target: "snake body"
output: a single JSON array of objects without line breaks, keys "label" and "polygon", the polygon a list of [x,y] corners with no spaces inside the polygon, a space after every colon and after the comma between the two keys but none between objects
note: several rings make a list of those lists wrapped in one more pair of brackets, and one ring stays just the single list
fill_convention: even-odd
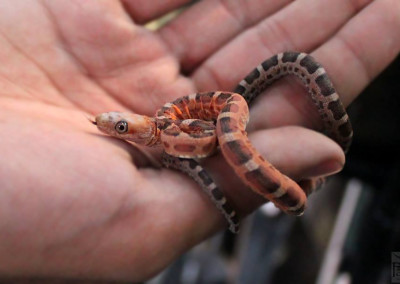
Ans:
[{"label": "snake body", "polygon": [[347,114],[324,68],[308,54],[295,52],[284,52],[271,57],[258,66],[240,82],[233,92],[217,92],[197,93],[182,97],[165,104],[152,118],[135,114],[113,112],[97,115],[95,123],[100,130],[110,135],[148,146],[161,145],[164,149],[163,161],[165,166],[174,168],[186,173],[194,179],[209,195],[230,225],[230,231],[237,232],[239,224],[239,219],[235,211],[231,208],[222,192],[207,173],[195,159],[206,157],[215,152],[218,144],[226,160],[243,182],[254,191],[272,201],[279,208],[289,214],[302,215],[306,205],[306,192],[295,182],[281,173],[262,157],[252,145],[246,135],[245,128],[249,118],[248,105],[274,81],[285,75],[295,75],[299,77],[308,90],[311,99],[317,109],[324,124],[324,132],[339,144],[346,153],[352,138],[352,128]]}]

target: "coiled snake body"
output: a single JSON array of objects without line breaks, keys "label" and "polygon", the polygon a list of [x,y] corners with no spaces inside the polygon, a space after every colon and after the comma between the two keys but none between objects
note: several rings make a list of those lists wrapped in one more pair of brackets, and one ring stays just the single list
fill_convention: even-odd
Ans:
[{"label": "coiled snake body", "polygon": [[295,182],[277,170],[257,152],[248,139],[245,130],[249,117],[248,104],[270,84],[282,76],[293,74],[300,78],[305,86],[323,121],[326,134],[338,143],[346,153],[352,138],[352,128],[347,114],[323,67],[307,54],[294,52],[284,52],[264,61],[239,83],[233,92],[217,92],[197,93],[182,97],[164,105],[153,117],[127,113],[111,112],[97,115],[94,123],[102,131],[110,135],[135,142],[142,145],[152,146],[161,144],[165,152],[163,159],[164,165],[185,172],[195,180],[211,198],[230,224],[230,231],[238,232],[239,219],[236,213],[229,205],[223,194],[208,174],[195,159],[209,156],[216,150],[218,143],[226,160],[243,182],[254,191],[270,200],[279,208],[288,214],[301,215],[304,211],[307,197],[305,191]]}]

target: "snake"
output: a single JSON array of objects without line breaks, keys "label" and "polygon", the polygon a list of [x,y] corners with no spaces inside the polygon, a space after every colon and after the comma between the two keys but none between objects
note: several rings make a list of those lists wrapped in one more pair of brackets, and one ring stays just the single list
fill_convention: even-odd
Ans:
[{"label": "snake", "polygon": [[289,51],[274,55],[257,66],[237,85],[233,92],[217,91],[193,93],[164,104],[156,113],[154,117],[124,112],[109,112],[98,114],[92,122],[101,131],[111,136],[148,146],[161,146],[163,150],[162,159],[164,166],[182,171],[194,179],[209,196],[228,222],[230,230],[235,233],[239,230],[239,216],[207,171],[201,166],[199,159],[215,154],[219,148],[227,162],[244,184],[256,193],[272,202],[285,213],[298,216],[304,213],[309,192],[293,180],[279,171],[258,152],[252,145],[245,130],[249,119],[249,107],[255,98],[277,79],[287,75],[293,75],[299,78],[307,90],[310,98],[317,110],[323,125],[323,132],[340,146],[346,154],[352,141],[353,132],[349,117],[325,69],[310,54]]}]

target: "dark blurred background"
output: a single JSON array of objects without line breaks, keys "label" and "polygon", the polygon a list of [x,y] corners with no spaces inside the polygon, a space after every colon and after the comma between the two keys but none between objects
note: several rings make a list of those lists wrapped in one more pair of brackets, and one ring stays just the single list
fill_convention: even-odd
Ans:
[{"label": "dark blurred background", "polygon": [[391,283],[396,273],[400,276],[400,257],[392,260],[392,253],[400,251],[400,110],[400,56],[352,103],[348,110],[354,129],[354,140],[347,158],[347,164],[341,173],[329,179],[324,187],[310,197],[309,207],[305,215],[301,218],[290,217],[279,213],[270,206],[265,206],[243,221],[240,235],[233,235],[228,232],[222,233],[199,245],[183,256],[148,284],[191,283],[322,283]]}]

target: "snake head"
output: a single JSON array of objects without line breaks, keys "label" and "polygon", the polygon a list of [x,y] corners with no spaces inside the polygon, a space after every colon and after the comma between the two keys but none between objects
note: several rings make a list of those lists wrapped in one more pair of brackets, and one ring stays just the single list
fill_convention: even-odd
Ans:
[{"label": "snake head", "polygon": [[141,145],[151,145],[155,144],[158,140],[158,130],[154,119],[146,116],[131,113],[115,112],[108,112],[106,113],[102,113],[97,115],[92,123],[97,126],[100,131],[111,136],[116,137],[122,139],[131,141]]}]

